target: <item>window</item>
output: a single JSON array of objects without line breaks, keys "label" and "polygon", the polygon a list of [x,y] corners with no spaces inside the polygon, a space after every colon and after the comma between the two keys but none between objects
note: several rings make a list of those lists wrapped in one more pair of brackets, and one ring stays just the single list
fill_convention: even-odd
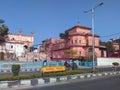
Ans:
[{"label": "window", "polygon": [[15,38],[10,39],[13,40],[15,40]]},{"label": "window", "polygon": [[13,45],[11,45],[11,48],[13,48]]},{"label": "window", "polygon": [[79,51],[80,56],[81,55],[81,51]]},{"label": "window", "polygon": [[72,39],[71,44],[73,44],[73,40]]},{"label": "window", "polygon": [[75,44],[77,44],[77,40],[75,40]]},{"label": "window", "polygon": [[81,40],[79,40],[79,43],[81,43]]}]

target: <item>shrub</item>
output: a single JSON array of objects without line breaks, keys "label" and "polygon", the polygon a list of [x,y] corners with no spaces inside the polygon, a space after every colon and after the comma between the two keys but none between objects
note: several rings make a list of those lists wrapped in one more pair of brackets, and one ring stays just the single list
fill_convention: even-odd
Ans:
[{"label": "shrub", "polygon": [[87,61],[87,58],[83,56],[80,56],[79,55],[78,60],[84,62],[82,61]]},{"label": "shrub", "polygon": [[80,70],[70,70],[66,73],[69,75],[80,74],[86,73],[84,71]]},{"label": "shrub", "polygon": [[1,76],[0,79],[0,81],[4,81],[9,80],[7,81],[11,80],[12,76]]},{"label": "shrub", "polygon": [[111,63],[115,66],[119,66],[119,64],[120,63],[116,62]]},{"label": "shrub", "polygon": [[98,69],[94,69],[96,70],[92,70],[89,72],[94,73],[99,73],[101,71]]},{"label": "shrub", "polygon": [[117,66],[119,66],[119,63],[118,62],[114,62],[112,63],[114,67],[113,70],[116,71],[117,71]]},{"label": "shrub", "polygon": [[75,70],[79,67],[77,65],[73,60],[72,65],[72,70]]},{"label": "shrub", "polygon": [[[39,78],[43,76],[40,74],[34,74],[32,75],[26,75],[12,76],[2,76],[0,77],[0,81],[6,81],[17,80],[28,79]],[[45,73],[45,77],[61,76],[68,75],[81,74],[85,72],[81,70],[70,70],[68,71],[66,72],[68,73],[64,72],[55,72]]]},{"label": "shrub", "polygon": [[13,76],[18,76],[19,74],[20,69],[20,65],[12,65],[12,70]]}]

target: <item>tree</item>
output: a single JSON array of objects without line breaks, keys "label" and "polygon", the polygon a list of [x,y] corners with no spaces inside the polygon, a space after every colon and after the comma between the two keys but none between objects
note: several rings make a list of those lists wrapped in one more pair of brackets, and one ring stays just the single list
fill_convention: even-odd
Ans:
[{"label": "tree", "polygon": [[66,30],[64,33],[60,33],[59,36],[61,39],[67,39],[68,37],[68,32]]},{"label": "tree", "polygon": [[4,23],[4,20],[0,19],[0,23]]},{"label": "tree", "polygon": [[[9,30],[7,26],[4,25],[4,20],[0,19],[0,44],[2,48],[3,51],[3,47],[4,43],[6,40],[8,33]],[[4,51],[0,52],[0,60],[4,60],[4,52],[2,52]]]},{"label": "tree", "polygon": [[8,33],[9,30],[7,26],[4,25],[4,20],[0,19],[0,26],[1,24],[0,29],[0,43],[4,43],[6,40]]},{"label": "tree", "polygon": [[114,52],[115,50],[115,49],[112,42],[108,42],[106,43],[107,51],[110,52]]},{"label": "tree", "polygon": [[77,53],[75,50],[66,50],[65,52],[66,54],[70,54],[72,58],[72,60]]},{"label": "tree", "polygon": [[118,62],[113,62],[112,64],[114,67],[114,71],[117,71],[117,66],[118,68],[119,64]]},{"label": "tree", "polygon": [[13,74],[13,76],[18,76],[19,74],[20,69],[20,65],[17,65],[13,64],[12,66],[12,70],[11,70]]},{"label": "tree", "polygon": [[80,61],[87,61],[87,57],[83,56],[79,56],[78,59]]},{"label": "tree", "polygon": [[114,42],[118,43],[120,47],[120,38],[118,39],[114,40]]},{"label": "tree", "polygon": [[109,42],[101,42],[100,40],[100,45],[106,46],[106,48],[108,56],[112,53],[114,53],[115,49],[112,42],[108,41]]},{"label": "tree", "polygon": [[120,63],[116,62],[111,63],[115,66],[119,66],[119,64]]}]

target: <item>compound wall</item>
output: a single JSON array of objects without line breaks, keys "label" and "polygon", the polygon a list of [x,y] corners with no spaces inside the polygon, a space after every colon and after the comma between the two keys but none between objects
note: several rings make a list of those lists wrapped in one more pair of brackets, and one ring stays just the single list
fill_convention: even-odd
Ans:
[{"label": "compound wall", "polygon": [[97,66],[105,66],[112,65],[113,62],[118,62],[120,65],[120,58],[97,58]]}]

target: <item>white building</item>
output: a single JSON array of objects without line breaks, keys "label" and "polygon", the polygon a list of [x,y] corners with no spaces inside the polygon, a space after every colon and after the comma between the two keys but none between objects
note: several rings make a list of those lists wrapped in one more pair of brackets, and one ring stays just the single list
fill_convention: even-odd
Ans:
[{"label": "white building", "polygon": [[10,33],[9,32],[8,37],[5,43],[1,43],[0,46],[0,60],[18,60],[19,57],[24,58],[25,58],[26,61],[26,54],[28,53],[29,49],[34,43],[34,33],[32,33],[29,35],[23,35],[21,30],[20,29],[19,34],[14,34]]},{"label": "white building", "polygon": [[18,43],[20,42],[16,43],[18,42],[7,42],[5,46],[6,50],[5,51],[9,53],[13,53],[15,56],[16,57],[24,56],[25,52],[23,43]]},{"label": "white building", "polygon": [[13,42],[6,42],[4,45],[0,46],[0,54],[1,52],[0,58],[3,60],[17,60],[18,57],[24,57],[25,53],[25,51],[23,43]]}]

